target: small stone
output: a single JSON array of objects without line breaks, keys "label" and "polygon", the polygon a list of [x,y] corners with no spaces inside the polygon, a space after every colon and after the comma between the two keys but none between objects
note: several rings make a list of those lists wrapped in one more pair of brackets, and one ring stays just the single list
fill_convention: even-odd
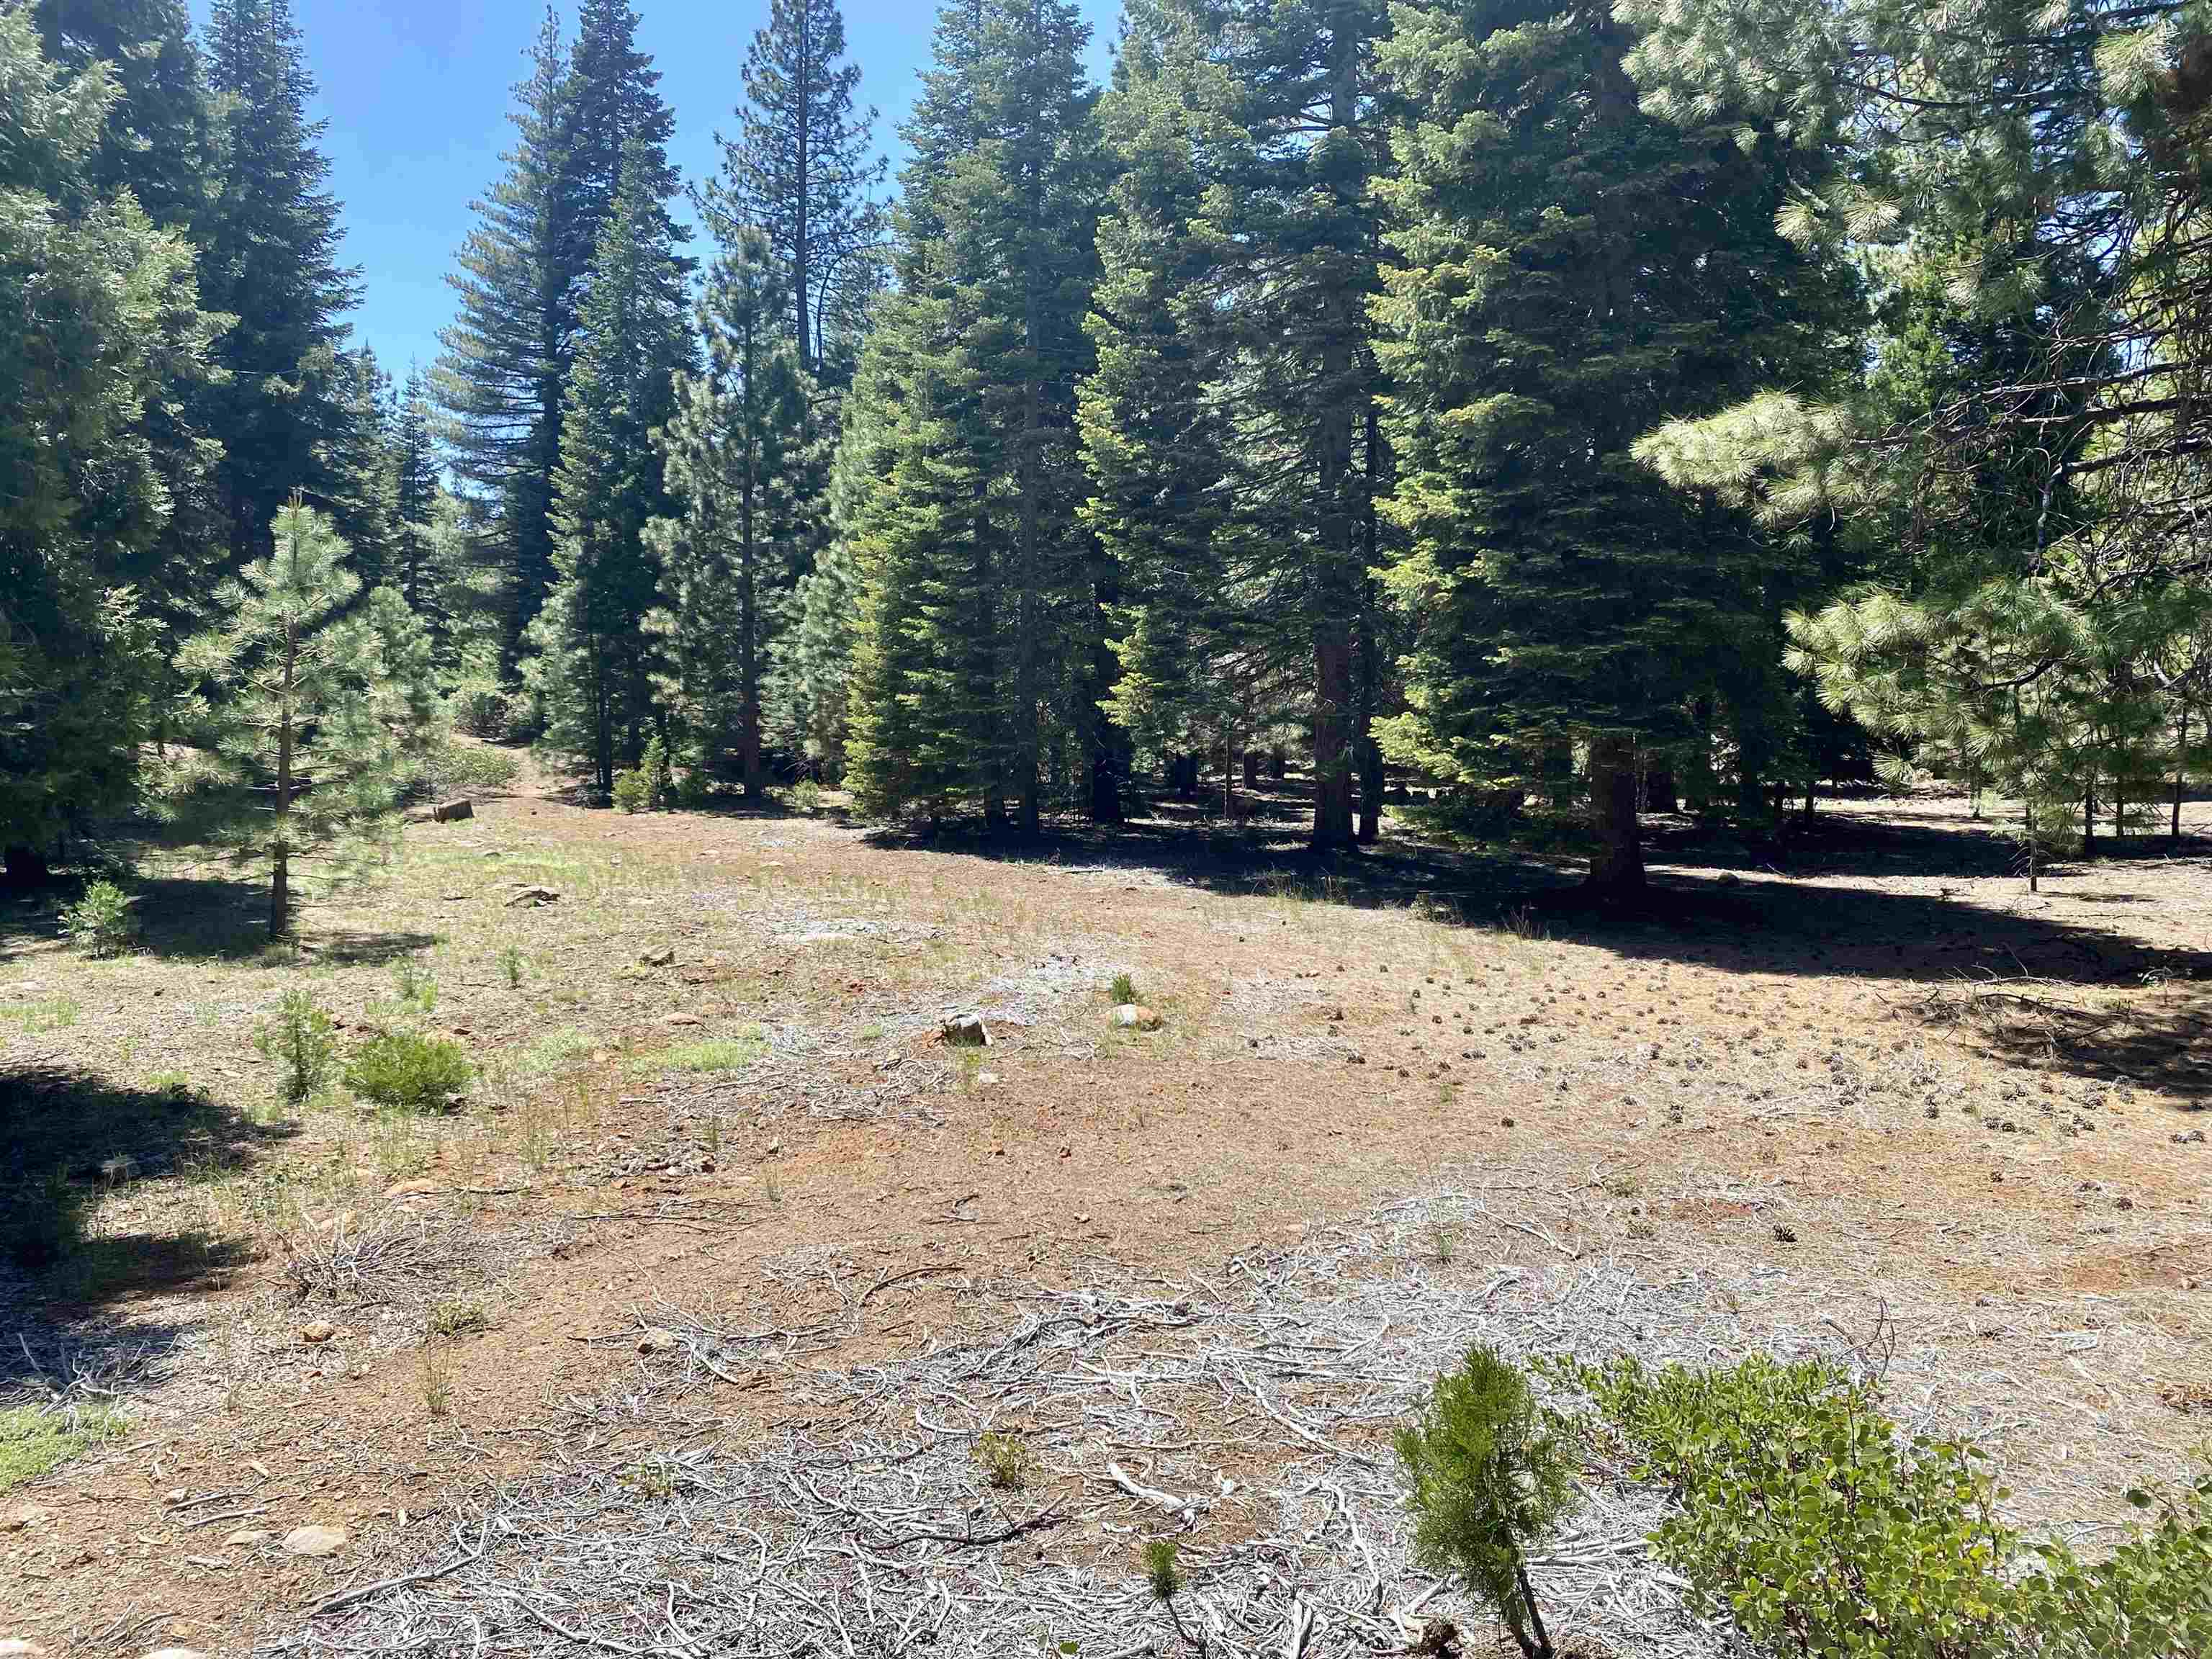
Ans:
[{"label": "small stone", "polygon": [[1162,1017],[1155,1011],[1146,1006],[1131,1003],[1120,1005],[1114,1010],[1114,1022],[1118,1028],[1148,1030],[1158,1030],[1164,1023]]},{"label": "small stone", "polygon": [[948,1017],[940,1024],[940,1040],[950,1046],[975,1047],[989,1047],[993,1042],[987,1025],[981,1013],[969,1012]]},{"label": "small stone", "polygon": [[315,1321],[303,1327],[300,1333],[301,1342],[309,1345],[319,1345],[331,1340],[337,1334],[337,1328],[328,1321]]},{"label": "small stone", "polygon": [[43,1524],[52,1517],[53,1512],[51,1508],[33,1504],[21,1507],[10,1512],[3,1518],[0,1518],[0,1531],[11,1532],[27,1529]]},{"label": "small stone", "polygon": [[975,1080],[978,1085],[990,1085],[997,1084],[1000,1079],[996,1072],[984,1071],[978,1073]]},{"label": "small stone", "polygon": [[687,1012],[676,1012],[665,1017],[665,1024],[673,1027],[697,1027],[704,1023],[700,1016]]},{"label": "small stone", "polygon": [[0,1639],[0,1659],[42,1659],[47,1650],[26,1638],[8,1638]]},{"label": "small stone", "polygon": [[313,1557],[327,1556],[335,1553],[347,1543],[348,1534],[344,1527],[327,1524],[309,1524],[295,1529],[283,1538],[283,1547],[289,1553]]},{"label": "small stone", "polygon": [[663,1328],[655,1328],[643,1333],[637,1342],[637,1351],[641,1354],[652,1354],[672,1352],[680,1345],[673,1333]]},{"label": "small stone", "polygon": [[672,947],[664,947],[641,953],[638,960],[642,966],[664,967],[673,963],[676,953]]},{"label": "small stone", "polygon": [[773,1157],[779,1154],[782,1151],[781,1140],[770,1140],[764,1150],[765,1155]]},{"label": "small stone", "polygon": [[425,1179],[402,1181],[386,1188],[384,1195],[387,1200],[434,1194],[439,1190],[439,1184],[434,1181]]},{"label": "small stone", "polygon": [[228,1535],[223,1541],[226,1547],[255,1547],[268,1541],[271,1534],[266,1530],[252,1528],[241,1528]]},{"label": "small stone", "polygon": [[187,1489],[183,1487],[168,1489],[165,1495],[165,1501],[173,1505],[183,1504],[189,1495]]},{"label": "small stone", "polygon": [[705,1156],[701,1158],[700,1168],[702,1173],[714,1173],[716,1169],[716,1161],[712,1156]]}]

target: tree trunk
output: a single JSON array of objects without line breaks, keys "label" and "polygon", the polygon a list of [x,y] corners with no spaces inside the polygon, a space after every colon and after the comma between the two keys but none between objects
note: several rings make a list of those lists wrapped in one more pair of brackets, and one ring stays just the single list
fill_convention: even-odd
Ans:
[{"label": "tree trunk", "polygon": [[1671,813],[1678,810],[1679,794],[1675,777],[1671,769],[1664,766],[1650,766],[1644,770],[1644,787],[1645,810],[1656,813]]},{"label": "tree trunk", "polygon": [[1269,775],[1273,781],[1279,782],[1285,781],[1287,775],[1288,755],[1286,748],[1280,744],[1273,745],[1270,752],[1268,763]]},{"label": "tree trunk", "polygon": [[294,696],[297,668],[297,623],[287,623],[280,694],[276,777],[272,811],[272,874],[268,934],[272,942],[289,939],[291,931],[289,884],[289,820],[291,810],[295,733]]},{"label": "tree trunk", "polygon": [[1590,891],[1607,899],[1632,896],[1643,891],[1645,884],[1636,805],[1637,783],[1633,741],[1617,734],[1595,738],[1590,745],[1589,775],[1591,824],[1596,845],[1584,886]]},{"label": "tree trunk", "polygon": [[2085,793],[2082,806],[2082,854],[2085,860],[2091,856],[2094,846],[2096,799],[2093,787]]},{"label": "tree trunk", "polygon": [[[1016,765],[1021,834],[1035,837],[1040,827],[1037,685],[1040,565],[1041,465],[1043,445],[1040,244],[1043,237],[1042,184],[1043,161],[1036,123],[1040,112],[1030,109],[1021,165],[1024,177],[1024,342],[1031,372],[1026,385],[1019,459],[1021,531],[1021,561],[1015,672]],[[1038,46],[1042,29],[1035,3],[1030,10],[1031,49]]]},{"label": "tree trunk", "polygon": [[1381,750],[1371,737],[1363,735],[1358,744],[1359,766],[1360,819],[1357,838],[1363,843],[1372,843],[1377,840],[1385,798],[1387,775]]},{"label": "tree trunk", "polygon": [[2181,815],[2188,738],[2188,710],[2185,702],[2179,710],[2179,730],[2176,762],[2172,790],[2170,839],[2178,844],[2181,835]]},{"label": "tree trunk", "polygon": [[1242,758],[1244,787],[1248,792],[1255,791],[1260,785],[1261,757],[1258,750],[1248,749],[1243,751]]}]

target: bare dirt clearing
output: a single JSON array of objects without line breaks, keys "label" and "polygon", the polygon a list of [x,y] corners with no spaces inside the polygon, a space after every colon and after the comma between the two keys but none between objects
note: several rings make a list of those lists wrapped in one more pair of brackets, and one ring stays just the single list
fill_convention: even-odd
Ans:
[{"label": "bare dirt clearing", "polygon": [[[145,951],[88,963],[24,921],[0,937],[0,1074],[13,1160],[61,1160],[99,1187],[84,1246],[52,1273],[0,1288],[9,1386],[112,1398],[131,1429],[1,1500],[0,1631],[61,1653],[308,1651],[903,1652],[927,1631],[947,1653],[1170,1651],[1184,1639],[1142,1591],[1137,1539],[1183,1537],[1186,1622],[1226,1653],[1279,1653],[1302,1607],[1334,1653],[1397,1644],[1455,1600],[1407,1575],[1386,1434],[1421,1382],[1471,1340],[1703,1359],[1761,1344],[1837,1348],[1890,1322],[1894,1407],[1990,1438],[2024,1518],[2097,1535],[2130,1482],[2178,1473],[2203,1435],[2212,1236],[2200,1123],[2212,918],[2205,848],[2072,867],[2031,898],[1993,843],[1944,804],[1837,808],[1790,877],[1661,852],[1672,919],[1606,926],[1540,903],[1540,867],[1464,864],[1402,841],[1335,875],[1249,838],[1136,832],[1015,860],[884,842],[829,820],[590,812],[527,793],[482,803],[472,822],[414,826],[388,878],[311,912],[305,961],[264,966],[228,883],[183,869],[149,886]],[[456,1036],[484,1068],[465,1109],[427,1118],[282,1103],[251,1028],[302,983],[355,1032],[391,1012],[398,963],[435,976],[425,1024]],[[1667,1654],[1711,1645],[1639,1549],[1646,1499],[1609,1492],[1551,1568],[1582,1649]],[[1114,1030],[1103,988],[1123,972],[1166,1020],[1157,1033]],[[1019,1448],[1019,1485],[995,1486],[974,1448],[987,1431]],[[944,1015],[977,1009],[993,1032],[982,1050],[935,1041]],[[331,1554],[285,1549],[305,1523],[345,1529]]]}]

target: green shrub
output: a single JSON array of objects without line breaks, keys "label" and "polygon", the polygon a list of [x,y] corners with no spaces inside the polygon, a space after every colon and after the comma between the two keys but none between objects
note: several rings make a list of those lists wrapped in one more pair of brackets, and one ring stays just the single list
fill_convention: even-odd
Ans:
[{"label": "green shrub", "polygon": [[1575,1506],[1572,1475],[1561,1419],[1536,1401],[1522,1369],[1492,1347],[1471,1348],[1461,1369],[1437,1379],[1425,1406],[1395,1437],[1415,1527],[1411,1555],[1425,1571],[1457,1577],[1470,1592],[1497,1610],[1522,1652],[1531,1659],[1547,1659],[1553,1651],[1526,1568],[1530,1547],[1553,1534]]},{"label": "green shrub", "polygon": [[285,1074],[281,1087],[286,1099],[295,1105],[313,1095],[327,1080],[337,1054],[333,1021],[304,988],[285,991],[276,1015],[258,1024],[254,1041],[261,1054],[283,1065]]},{"label": "green shrub", "polygon": [[518,988],[522,981],[526,960],[518,945],[509,943],[502,947],[499,953],[498,961],[501,971],[510,988]]},{"label": "green shrub", "polygon": [[516,756],[500,749],[448,741],[439,744],[424,761],[418,780],[418,793],[440,798],[457,794],[485,794],[497,792],[512,783],[520,769]]},{"label": "green shrub", "polygon": [[127,1425],[119,1413],[106,1405],[75,1403],[58,1407],[33,1403],[0,1410],[0,1494],[41,1477],[90,1446],[124,1434]]},{"label": "green shrub", "polygon": [[646,775],[641,771],[622,769],[615,773],[612,788],[612,803],[617,809],[626,813],[635,813],[649,809],[652,791]]},{"label": "green shrub", "polygon": [[810,816],[815,815],[819,810],[822,792],[818,784],[814,779],[801,779],[791,791],[793,806],[799,811]]},{"label": "green shrub", "polygon": [[404,1029],[377,1032],[358,1047],[346,1068],[345,1081],[356,1094],[377,1103],[414,1110],[442,1109],[452,1097],[466,1091],[474,1072],[464,1048],[455,1042]]},{"label": "green shrub", "polygon": [[88,884],[77,902],[64,908],[61,916],[63,930],[74,945],[90,957],[101,959],[118,956],[129,949],[134,932],[130,909],[130,900],[120,888],[109,880],[99,879]]},{"label": "green shrub", "polygon": [[978,1437],[973,1447],[973,1457],[989,1486],[998,1491],[1019,1492],[1026,1490],[1033,1476],[1036,1461],[1028,1443],[1018,1435],[991,1431]]},{"label": "green shrub", "polygon": [[437,999],[437,983],[434,975],[410,960],[403,958],[393,963],[393,977],[398,995],[403,1004],[427,1015],[434,1011]]},{"label": "green shrub", "polygon": [[1132,975],[1126,971],[1115,974],[1109,985],[1109,1000],[1116,1006],[1133,1004],[1139,1000]]},{"label": "green shrub", "polygon": [[1549,1361],[1547,1373],[1585,1392],[1637,1458],[1636,1473],[1668,1483],[1677,1504],[1653,1536],[1658,1559],[1685,1578],[1702,1608],[1730,1617],[1759,1646],[1813,1659],[2186,1659],[2212,1652],[2212,1475],[2179,1492],[2128,1494],[2156,1519],[2100,1563],[2087,1564],[2061,1543],[2030,1543],[1996,1517],[2005,1494],[1978,1466],[1984,1455],[1971,1443],[1905,1436],[1877,1407],[1875,1388],[1827,1360],[1784,1362],[1755,1355],[1728,1368],[1652,1371],[1626,1358],[1599,1366]]},{"label": "green shrub", "polygon": [[490,741],[504,741],[517,735],[525,714],[521,698],[493,678],[464,680],[454,687],[448,700],[454,723],[465,732]]}]

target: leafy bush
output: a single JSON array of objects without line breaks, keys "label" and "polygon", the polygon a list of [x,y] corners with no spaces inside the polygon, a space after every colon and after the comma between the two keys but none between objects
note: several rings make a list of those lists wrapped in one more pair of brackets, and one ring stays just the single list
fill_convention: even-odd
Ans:
[{"label": "leafy bush", "polygon": [[424,1014],[433,1012],[437,1000],[437,983],[434,975],[409,959],[402,958],[393,963],[393,978],[400,1002]]},{"label": "leafy bush", "polygon": [[72,943],[91,957],[106,958],[123,954],[130,946],[133,934],[129,898],[119,887],[109,880],[99,879],[88,884],[77,902],[64,908],[61,917],[63,929]]},{"label": "leafy bush", "polygon": [[415,1110],[443,1109],[451,1097],[466,1091],[474,1072],[464,1048],[455,1042],[404,1029],[374,1033],[356,1049],[346,1069],[345,1080],[356,1094],[377,1103]]},{"label": "leafy bush", "polygon": [[791,793],[793,804],[797,810],[809,816],[816,815],[819,809],[822,792],[818,784],[814,779],[801,779],[793,787]]},{"label": "leafy bush", "polygon": [[454,723],[465,732],[493,742],[507,740],[517,736],[527,713],[524,700],[493,678],[464,680],[453,687],[448,700]]},{"label": "leafy bush", "polygon": [[2188,1488],[2159,1494],[2136,1489],[2126,1494],[2138,1507],[2158,1511],[2151,1524],[2101,1562],[2088,1565],[2059,1545],[2037,1546],[2041,1570],[2024,1578],[2020,1588],[2018,1621],[2022,1629],[2039,1634],[2045,1659],[2185,1659],[2212,1653],[2212,1474],[2206,1474]]},{"label": "leafy bush", "polygon": [[612,788],[612,803],[617,809],[626,813],[635,813],[647,810],[651,800],[651,788],[645,774],[641,771],[621,769],[615,773]]},{"label": "leafy bush", "polygon": [[1574,1507],[1574,1489],[1563,1425],[1555,1413],[1537,1404],[1522,1369],[1492,1347],[1471,1348],[1460,1370],[1438,1378],[1425,1407],[1395,1437],[1415,1526],[1412,1557],[1425,1571],[1457,1577],[1471,1592],[1498,1611],[1522,1652],[1531,1659],[1547,1659],[1553,1651],[1526,1568],[1529,1547],[1553,1534]]},{"label": "leafy bush", "polygon": [[510,988],[518,988],[522,982],[526,960],[520,947],[512,942],[501,947],[498,958],[501,971]]},{"label": "leafy bush", "polygon": [[654,811],[670,811],[675,805],[676,793],[670,757],[664,739],[658,733],[648,740],[638,769],[647,785],[648,806]]},{"label": "leafy bush", "polygon": [[417,785],[418,795],[438,798],[458,794],[482,795],[497,792],[512,783],[520,767],[515,756],[503,750],[448,741],[438,744],[423,762]]},{"label": "leafy bush", "polygon": [[276,1016],[257,1024],[254,1042],[263,1056],[279,1062],[286,1070],[282,1089],[287,1101],[296,1105],[313,1095],[327,1079],[337,1054],[333,1021],[304,988],[285,991]]},{"label": "leafy bush", "polygon": [[1110,1000],[1116,1006],[1133,1004],[1139,1000],[1132,975],[1127,972],[1116,973],[1111,981],[1109,993]]}]

